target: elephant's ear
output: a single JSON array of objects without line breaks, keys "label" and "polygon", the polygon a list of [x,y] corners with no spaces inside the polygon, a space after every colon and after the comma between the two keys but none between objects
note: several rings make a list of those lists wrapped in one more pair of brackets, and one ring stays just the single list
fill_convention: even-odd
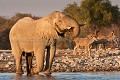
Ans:
[{"label": "elephant's ear", "polygon": [[57,21],[58,22],[63,19],[63,17],[66,15],[64,14],[63,13],[58,11],[55,11],[53,12],[49,15],[49,18],[52,18],[54,25]]},{"label": "elephant's ear", "polygon": [[50,38],[54,39],[57,39],[59,37],[57,32],[53,27],[43,26],[42,27],[38,26],[37,25],[35,35],[37,38],[41,38],[52,39]]}]

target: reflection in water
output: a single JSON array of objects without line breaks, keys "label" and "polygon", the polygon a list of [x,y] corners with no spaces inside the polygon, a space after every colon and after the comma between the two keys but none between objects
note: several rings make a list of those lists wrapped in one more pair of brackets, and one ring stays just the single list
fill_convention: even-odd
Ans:
[{"label": "reflection in water", "polygon": [[51,75],[48,76],[39,74],[37,75],[25,76],[19,75],[15,75],[13,79],[14,80],[58,80],[56,79]]}]

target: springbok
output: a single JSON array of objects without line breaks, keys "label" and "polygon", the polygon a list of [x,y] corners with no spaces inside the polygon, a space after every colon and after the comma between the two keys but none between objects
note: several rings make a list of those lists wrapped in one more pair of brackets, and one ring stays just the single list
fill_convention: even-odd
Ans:
[{"label": "springbok", "polygon": [[91,49],[92,48],[91,45],[94,41],[98,41],[97,40],[92,34],[90,35],[86,36],[88,37],[82,38],[75,38],[74,41],[76,46],[74,47],[74,51],[77,51],[75,50],[81,46],[85,48],[85,53],[87,53],[87,55],[90,55]]},{"label": "springbok", "polygon": [[103,47],[106,51],[106,44],[109,42],[114,42],[117,46],[118,42],[118,39],[116,35],[115,34],[114,29],[112,32],[111,31],[109,35],[104,35],[102,34],[98,35],[98,31],[96,35],[97,41],[93,42],[95,43],[97,47],[96,46],[96,50],[101,49],[102,44],[103,46]]}]

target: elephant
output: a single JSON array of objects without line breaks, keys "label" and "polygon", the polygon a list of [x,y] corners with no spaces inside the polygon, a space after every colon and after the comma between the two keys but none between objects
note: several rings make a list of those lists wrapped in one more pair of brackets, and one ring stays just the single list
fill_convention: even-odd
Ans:
[{"label": "elephant", "polygon": [[[55,11],[49,14],[48,15],[36,20],[33,20],[33,19],[29,17],[25,17],[17,21],[13,26],[10,31],[9,36],[11,46],[12,50],[12,53],[16,62],[16,74],[21,74],[21,76],[23,72],[22,69],[21,59],[23,51],[25,54],[29,53],[33,53],[33,54],[36,58],[36,62],[37,66],[35,67],[31,67],[30,72],[30,74],[37,74],[42,71],[43,71],[44,74],[51,74],[51,72],[50,70],[52,66],[52,64],[56,50],[56,43],[59,36],[63,36],[64,38],[64,34],[69,31],[73,37],[77,37],[79,35],[80,31],[80,26],[83,26],[84,24],[83,25],[79,25],[77,21],[71,17],[62,12],[58,11]],[[45,49],[47,49],[46,62],[45,69],[44,67]],[[30,60],[32,59],[31,57]],[[27,60],[29,60],[28,58]],[[44,68],[44,72],[43,70]],[[31,64],[31,61],[30,62]],[[28,69],[28,66],[27,67]]]}]

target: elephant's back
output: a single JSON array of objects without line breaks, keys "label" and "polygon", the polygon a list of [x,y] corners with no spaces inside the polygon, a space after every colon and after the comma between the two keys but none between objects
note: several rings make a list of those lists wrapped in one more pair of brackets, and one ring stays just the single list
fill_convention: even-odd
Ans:
[{"label": "elephant's back", "polygon": [[32,36],[34,32],[35,27],[34,20],[33,19],[29,17],[25,17],[25,18],[18,20],[15,25],[11,28],[9,36],[11,40],[11,38],[17,39],[15,38],[28,38]]}]

